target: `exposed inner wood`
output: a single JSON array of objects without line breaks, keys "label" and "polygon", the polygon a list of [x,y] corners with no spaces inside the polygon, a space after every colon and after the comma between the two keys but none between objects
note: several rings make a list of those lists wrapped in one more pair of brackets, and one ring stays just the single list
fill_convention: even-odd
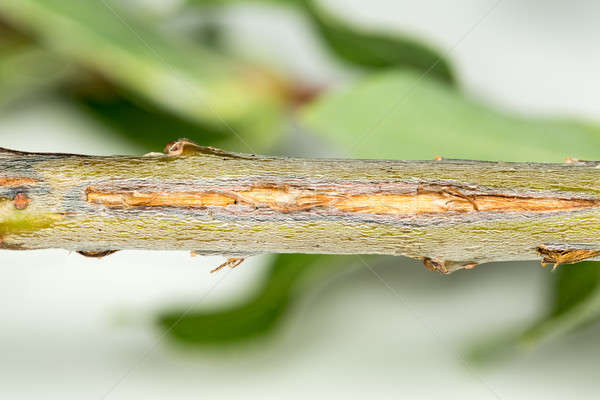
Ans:
[{"label": "exposed inner wood", "polygon": [[450,188],[445,188],[438,191],[419,191],[411,193],[365,193],[349,194],[334,190],[321,190],[294,188],[286,186],[271,186],[263,187],[257,186],[250,189],[220,193],[213,191],[168,192],[110,191],[96,190],[90,187],[86,191],[87,201],[109,207],[224,207],[236,204],[245,204],[260,208],[265,208],[284,213],[307,210],[315,208],[330,209],[343,212],[363,214],[392,214],[401,215],[483,211],[504,212],[553,212],[595,207],[600,205],[600,200],[573,198],[554,198],[520,197],[496,195],[463,195],[460,191]]},{"label": "exposed inner wood", "polygon": [[36,179],[29,178],[25,177],[3,177],[5,178],[0,177],[0,186],[5,187],[14,187],[34,184],[38,182]]}]

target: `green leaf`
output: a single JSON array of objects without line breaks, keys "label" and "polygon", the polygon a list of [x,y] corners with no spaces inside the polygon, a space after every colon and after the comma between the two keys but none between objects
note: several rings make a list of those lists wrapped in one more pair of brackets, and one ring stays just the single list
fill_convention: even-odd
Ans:
[{"label": "green leaf", "polygon": [[174,339],[181,343],[197,345],[206,345],[225,344],[259,338],[273,332],[282,318],[294,304],[299,294],[309,287],[331,275],[347,269],[351,262],[350,257],[298,254],[281,254],[276,257],[255,295],[241,304],[224,310],[208,311],[185,311],[181,309],[162,312],[157,318],[158,325]]},{"label": "green leaf", "polygon": [[477,363],[486,363],[534,349],[576,329],[596,322],[600,314],[600,262],[588,261],[570,265],[564,265],[555,273],[552,280],[551,303],[546,314],[530,326],[524,329],[518,329],[502,332],[492,339],[487,339],[475,345],[471,345],[467,354],[470,360]]},{"label": "green leaf", "polygon": [[600,314],[600,275],[600,262],[587,261],[572,265],[561,266],[553,279],[553,302],[547,316],[527,330],[520,336],[520,342],[530,347],[547,341],[555,337],[596,320]]},{"label": "green leaf", "polygon": [[350,155],[367,158],[392,159],[431,159],[437,155],[447,158],[461,158],[487,160],[522,161],[563,161],[567,156],[583,159],[595,159],[600,145],[600,128],[591,124],[560,119],[529,118],[501,112],[475,102],[444,84],[408,71],[393,71],[373,75],[347,88],[326,94],[305,108],[301,116],[305,126],[316,135],[327,141],[338,145]]},{"label": "green leaf", "polygon": [[103,75],[106,79],[167,110],[184,118],[205,124],[222,125],[232,125],[234,129],[244,132],[251,129],[268,134],[277,130],[286,88],[278,77],[269,71],[225,58],[216,53],[192,44],[179,37],[171,37],[132,17],[112,3],[104,1],[54,0],[3,0],[0,4],[0,16],[37,37],[38,41],[49,48]]},{"label": "green leaf", "polygon": [[62,91],[63,95],[72,101],[78,108],[138,146],[144,152],[158,151],[175,137],[185,137],[203,145],[218,147],[232,151],[247,152],[251,151],[260,152],[268,152],[274,145],[278,135],[262,134],[257,131],[245,131],[243,138],[235,134],[226,126],[210,124],[188,119],[152,104],[127,91],[103,82],[95,83],[90,82],[84,83],[79,82]]},{"label": "green leaf", "polygon": [[5,107],[25,98],[29,98],[57,87],[65,82],[72,75],[74,67],[61,58],[51,53],[30,45],[23,45],[8,49],[0,49],[0,107]]},{"label": "green leaf", "polygon": [[229,140],[228,132],[213,125],[202,126],[197,122],[188,120],[141,100],[133,101],[117,92],[103,93],[103,94],[75,92],[70,94],[69,98],[82,110],[92,117],[98,120],[133,143],[138,145],[144,152],[159,151],[174,137],[185,137],[202,144],[216,146],[219,142]]},{"label": "green leaf", "polygon": [[27,45],[31,43],[30,38],[25,35],[21,32],[15,29],[4,20],[0,18],[0,54],[7,50],[13,49]]},{"label": "green leaf", "polygon": [[455,78],[449,63],[439,51],[427,45],[424,41],[399,32],[395,33],[371,31],[351,24],[335,16],[320,5],[318,0],[188,0],[189,4],[204,6],[221,6],[235,3],[252,2],[260,2],[286,6],[292,6],[306,15],[312,23],[323,42],[333,54],[344,62],[370,70],[378,70],[396,68],[412,68],[422,72],[426,72],[429,76],[447,83],[454,84]]},{"label": "green leaf", "polygon": [[300,5],[307,0],[187,0],[188,4],[200,6],[224,6],[239,3],[263,3],[281,5],[287,6],[288,5],[295,6]]},{"label": "green leaf", "polygon": [[321,37],[332,52],[343,60],[349,63],[374,70],[410,67],[426,73],[431,77],[451,84],[455,84],[455,78],[449,64],[440,53],[427,45],[421,40],[414,39],[406,35],[385,33],[371,32],[349,24],[329,13],[319,6],[315,0],[304,0],[305,8]]},{"label": "green leaf", "polygon": [[140,147],[141,151],[157,151],[175,137],[185,137],[204,145],[214,146],[242,152],[266,152],[273,148],[278,135],[272,134],[264,134],[256,130],[245,131],[242,139],[223,124],[211,124],[189,119],[160,107],[130,92],[105,81],[94,74],[79,68],[57,54],[43,49],[33,43],[26,43],[9,48],[0,49],[0,108],[6,108],[23,99],[29,99],[42,94],[59,94],[68,99],[80,109]]},{"label": "green leaf", "polygon": [[553,305],[549,317],[555,318],[560,317],[574,308],[579,306],[589,298],[600,286],[600,262],[582,262],[575,265],[565,265],[560,267],[556,272],[553,280],[554,286],[554,294]]}]

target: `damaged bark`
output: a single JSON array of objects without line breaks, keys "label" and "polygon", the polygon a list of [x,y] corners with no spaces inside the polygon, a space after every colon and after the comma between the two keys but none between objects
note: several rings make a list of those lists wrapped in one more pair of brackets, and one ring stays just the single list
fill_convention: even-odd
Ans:
[{"label": "damaged bark", "polygon": [[600,256],[600,163],[572,160],[564,164],[503,163],[443,159],[439,157],[432,161],[342,160],[280,158],[228,153],[182,139],[167,145],[164,153],[151,153],[141,157],[30,153],[0,149],[0,248],[17,249],[64,248],[92,257],[102,257],[121,249],[191,250],[195,254],[221,254],[231,258],[222,266],[238,266],[245,255],[263,253],[379,254],[402,255],[422,259],[428,268],[445,274],[461,268],[471,269],[482,262],[538,259],[551,264],[571,263]]}]

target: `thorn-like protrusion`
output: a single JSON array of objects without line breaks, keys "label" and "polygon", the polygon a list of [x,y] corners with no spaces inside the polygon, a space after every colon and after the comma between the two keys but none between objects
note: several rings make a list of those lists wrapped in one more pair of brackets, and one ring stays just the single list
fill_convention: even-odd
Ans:
[{"label": "thorn-like protrusion", "polygon": [[474,268],[479,264],[477,263],[467,263],[469,264],[464,264],[463,267],[464,269],[468,269],[469,270]]},{"label": "thorn-like protrusion", "polygon": [[118,251],[119,250],[106,250],[102,251],[77,251],[77,253],[86,257],[97,258],[102,258],[106,256],[110,255]]},{"label": "thorn-like protrusion", "polygon": [[446,266],[445,262],[441,260],[433,258],[425,257],[423,260],[425,267],[431,271],[437,271],[441,273],[442,274],[448,274],[450,273]]},{"label": "thorn-like protrusion", "polygon": [[565,163],[570,164],[584,165],[588,164],[591,165],[595,165],[595,166],[599,165],[598,161],[587,160],[583,160],[575,158],[570,157],[566,157],[565,159]]},{"label": "thorn-like protrusion", "polygon": [[164,153],[170,156],[205,155],[227,158],[244,159],[254,159],[255,155],[249,155],[227,152],[220,149],[208,146],[201,146],[186,138],[182,138],[167,144],[164,150]]},{"label": "thorn-like protrusion", "polygon": [[230,267],[231,269],[235,268],[241,264],[245,259],[246,258],[238,257],[233,257],[229,258],[223,263],[217,267],[210,271],[210,273],[213,273],[218,271],[226,267]]},{"label": "thorn-like protrusion", "polygon": [[475,268],[478,264],[477,262],[467,261],[466,262],[446,261],[434,258],[424,257],[423,261],[426,268],[431,271],[437,271],[445,275],[449,274],[460,269],[471,269]]},{"label": "thorn-like protrusion", "polygon": [[570,264],[579,262],[591,258],[600,256],[600,250],[588,249],[562,249],[557,247],[545,246],[542,245],[537,248],[538,255],[542,256],[541,265],[544,267],[549,264],[554,264],[553,269],[554,270],[562,264]]},{"label": "thorn-like protrusion", "polygon": [[176,156],[185,155],[190,155],[202,152],[202,147],[190,140],[185,138],[181,138],[176,141],[171,142],[166,145],[164,149],[164,153],[168,155]]}]

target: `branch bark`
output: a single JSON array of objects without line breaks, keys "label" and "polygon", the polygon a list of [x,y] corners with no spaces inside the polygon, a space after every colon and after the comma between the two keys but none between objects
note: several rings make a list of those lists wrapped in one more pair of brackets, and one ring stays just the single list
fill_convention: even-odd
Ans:
[{"label": "branch bark", "polygon": [[11,249],[65,248],[91,256],[103,256],[120,249],[191,250],[198,254],[218,254],[241,257],[251,254],[270,253],[389,254],[423,259],[427,267],[446,273],[462,268],[471,268],[481,262],[540,259],[545,263],[560,264],[598,257],[600,253],[600,163],[575,161],[564,164],[504,163],[455,160],[413,161],[300,159],[267,157],[230,153],[182,140],[168,144],[165,152],[136,157],[124,156],[90,156],[66,154],[29,153],[0,149],[0,248]]}]

